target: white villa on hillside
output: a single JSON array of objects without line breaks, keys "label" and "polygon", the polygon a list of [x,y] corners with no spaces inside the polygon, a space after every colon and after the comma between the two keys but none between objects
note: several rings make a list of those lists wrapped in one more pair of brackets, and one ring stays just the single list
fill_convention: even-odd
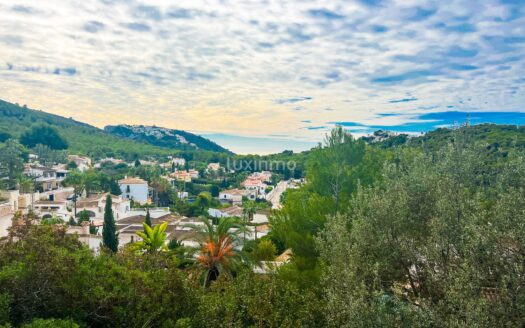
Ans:
[{"label": "white villa on hillside", "polygon": [[122,197],[131,200],[144,204],[148,202],[149,198],[149,192],[148,183],[144,180],[137,177],[131,177],[129,178],[127,177],[118,181],[122,193]]},{"label": "white villa on hillside", "polygon": [[247,190],[233,189],[229,189],[231,190],[225,190],[220,192],[219,195],[219,200],[224,202],[228,202],[232,204],[233,205],[237,205],[242,203],[242,197],[246,197],[251,200],[255,199],[256,195],[254,192]]},{"label": "white villa on hillside", "polygon": [[[87,198],[81,199],[77,201],[77,217],[81,211],[85,210],[89,212],[90,218],[98,220],[102,220],[104,216],[104,212],[106,203],[106,198],[109,193],[101,193],[97,194],[91,195]],[[112,207],[115,220],[121,219],[130,215],[130,200],[122,197],[121,196],[111,195],[112,203]]]},{"label": "white villa on hillside", "polygon": [[88,157],[84,157],[76,155],[69,155],[68,157],[68,161],[70,162],[74,162],[76,165],[78,170],[82,172],[86,171],[87,170],[91,167],[92,163],[90,158]]}]

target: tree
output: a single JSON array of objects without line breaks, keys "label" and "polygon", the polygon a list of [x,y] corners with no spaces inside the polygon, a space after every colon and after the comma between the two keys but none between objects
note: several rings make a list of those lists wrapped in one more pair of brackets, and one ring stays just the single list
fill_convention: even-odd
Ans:
[{"label": "tree", "polygon": [[210,189],[211,195],[213,197],[218,197],[220,192],[220,188],[216,185],[212,185]]},{"label": "tree", "polygon": [[197,232],[196,235],[199,239],[201,246],[201,250],[198,259],[199,263],[205,270],[205,275],[203,285],[205,287],[209,287],[210,283],[218,278],[221,273],[227,272],[240,263],[240,254],[234,250],[235,243],[239,241],[238,235],[245,230],[245,226],[233,218],[221,218],[218,225],[213,225],[207,218],[200,218],[204,225],[190,225]]},{"label": "tree", "polygon": [[63,182],[64,186],[69,186],[74,188],[73,197],[72,199],[74,203],[74,215],[76,218],[77,214],[77,203],[78,197],[80,197],[85,189],[84,176],[82,173],[76,170],[72,170],[74,171],[71,171]]},{"label": "tree", "polygon": [[253,251],[252,255],[255,261],[273,261],[277,252],[276,246],[270,241],[272,240],[264,239],[266,240],[261,240],[257,245]]},{"label": "tree", "polygon": [[251,201],[247,201],[242,204],[243,209],[243,214],[245,222],[250,222],[252,221],[257,209],[255,202]]},{"label": "tree", "polygon": [[89,222],[90,220],[89,212],[88,211],[84,209],[84,210],[80,212],[78,222],[79,225],[81,225],[81,223],[86,221]]},{"label": "tree", "polygon": [[141,164],[141,163],[139,159],[136,159],[134,163],[134,167],[137,168],[142,165]]},{"label": "tree", "polygon": [[149,253],[155,253],[162,250],[166,250],[166,241],[167,235],[165,231],[168,225],[168,221],[161,224],[158,224],[152,228],[147,224],[143,222],[144,232],[138,231],[135,233],[142,238],[142,241],[137,243],[140,248]]},{"label": "tree", "polygon": [[7,189],[12,189],[16,187],[17,179],[22,173],[24,169],[23,162],[23,157],[26,150],[16,140],[10,139],[0,148],[0,181],[2,180],[1,178],[7,178],[6,181]]},{"label": "tree", "polygon": [[12,136],[8,133],[3,131],[0,131],[0,142],[4,142],[10,139],[11,137]]},{"label": "tree", "polygon": [[118,250],[118,245],[119,241],[118,238],[118,234],[116,231],[116,226],[113,214],[112,207],[112,202],[111,195],[108,194],[106,198],[105,210],[104,214],[103,233],[102,231],[103,239],[103,245],[108,248],[111,252],[116,253]]},{"label": "tree", "polygon": [[148,207],[147,212],[145,218],[145,222],[144,222],[147,226],[152,227],[152,223],[149,209]]},{"label": "tree", "polygon": [[41,144],[47,146],[52,149],[57,150],[66,149],[68,148],[68,144],[65,139],[62,138],[55,128],[45,124],[39,124],[31,126],[31,128],[23,133],[20,138],[20,142],[27,147],[31,148],[36,146],[37,144]]}]

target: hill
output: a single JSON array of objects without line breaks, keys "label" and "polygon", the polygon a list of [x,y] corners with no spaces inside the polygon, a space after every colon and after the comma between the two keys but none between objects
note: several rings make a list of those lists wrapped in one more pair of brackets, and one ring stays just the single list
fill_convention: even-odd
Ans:
[{"label": "hill", "polygon": [[121,137],[109,133],[103,130],[85,123],[77,121],[71,118],[67,118],[37,110],[30,109],[25,106],[21,106],[0,100],[0,143],[10,137],[17,139],[34,124],[46,124],[56,129],[61,136],[66,140],[69,146],[67,150],[70,153],[76,153],[90,156],[95,158],[110,157],[117,157],[127,159],[132,159],[139,157],[172,155],[183,150],[182,148],[169,149],[148,143]]},{"label": "hill", "polygon": [[207,139],[202,137],[185,131],[153,126],[133,125],[121,125],[111,126],[111,125],[104,128],[105,131],[120,137],[127,138],[136,141],[147,143],[156,146],[173,149],[190,150],[204,150],[231,154],[230,151]]},{"label": "hill", "polygon": [[394,134],[390,132],[380,130],[375,132],[370,136],[361,138],[369,143],[384,148],[389,148],[402,145],[413,146],[422,146],[426,149],[434,150],[439,149],[455,139],[455,136],[460,135],[467,143],[481,143],[487,146],[488,149],[505,151],[514,148],[521,149],[525,149],[525,126],[490,124],[466,125],[456,128],[439,128],[419,136],[410,136],[406,134]]}]

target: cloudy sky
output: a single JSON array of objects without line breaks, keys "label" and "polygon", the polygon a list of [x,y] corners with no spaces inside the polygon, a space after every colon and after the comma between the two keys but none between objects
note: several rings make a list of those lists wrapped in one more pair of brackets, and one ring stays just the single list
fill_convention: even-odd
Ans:
[{"label": "cloudy sky", "polygon": [[319,141],[326,131],[338,123],[359,135],[381,128],[406,132],[419,132],[465,120],[468,111],[472,122],[525,123],[525,4],[518,0],[451,1],[372,0],[350,1],[280,1],[264,0],[258,1],[74,0],[0,0],[0,98],[69,117],[101,127],[108,124],[153,124],[221,137],[237,136],[278,138],[285,148],[284,140]]}]

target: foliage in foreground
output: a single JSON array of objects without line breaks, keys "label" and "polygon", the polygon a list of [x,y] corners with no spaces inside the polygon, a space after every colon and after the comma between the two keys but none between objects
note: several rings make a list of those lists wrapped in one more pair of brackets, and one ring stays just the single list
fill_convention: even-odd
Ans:
[{"label": "foliage in foreground", "polygon": [[360,188],[350,202],[347,214],[329,217],[325,230],[318,239],[318,247],[327,266],[323,280],[329,325],[335,327],[516,327],[525,325],[525,252],[525,158],[513,155],[500,169],[487,167],[478,148],[466,148],[457,142],[437,153],[418,156],[410,160],[406,158],[385,167],[383,181],[370,188]]}]

